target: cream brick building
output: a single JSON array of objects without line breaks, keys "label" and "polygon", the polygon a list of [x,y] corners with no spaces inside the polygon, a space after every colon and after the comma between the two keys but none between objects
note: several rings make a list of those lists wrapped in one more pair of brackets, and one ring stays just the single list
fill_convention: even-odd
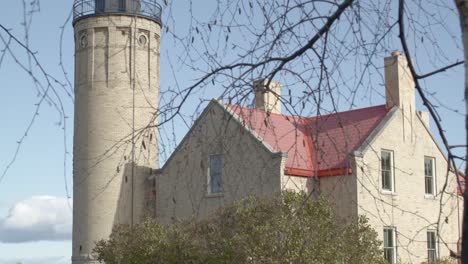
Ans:
[{"label": "cream brick building", "polygon": [[460,236],[461,198],[458,194],[457,183],[453,171],[447,170],[447,160],[430,131],[428,113],[416,111],[414,84],[407,69],[405,57],[395,51],[390,58],[385,58],[386,104],[323,116],[306,118],[282,115],[278,97],[281,93],[280,84],[272,83],[269,89],[265,89],[266,81],[255,82],[256,109],[249,109],[212,100],[162,168],[149,178],[154,188],[153,195],[155,199],[153,215],[165,223],[170,223],[174,218],[205,217],[218,208],[229,204],[250,194],[263,195],[273,195],[285,190],[313,192],[328,198],[335,207],[338,215],[343,221],[362,215],[366,216],[383,241],[385,254],[390,263],[421,263],[435,256],[442,257],[450,255],[450,251],[457,252],[457,243]]}]

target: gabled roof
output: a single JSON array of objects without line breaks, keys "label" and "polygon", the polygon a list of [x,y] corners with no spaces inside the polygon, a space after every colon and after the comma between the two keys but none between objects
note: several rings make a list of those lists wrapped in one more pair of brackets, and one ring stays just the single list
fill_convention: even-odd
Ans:
[{"label": "gabled roof", "polygon": [[227,105],[227,108],[233,112],[244,126],[255,132],[258,137],[269,145],[273,151],[287,153],[288,157],[285,166],[285,174],[289,175],[310,177],[315,175],[322,176],[328,176],[343,175],[351,172],[348,162],[348,154],[359,148],[374,129],[388,113],[386,106],[382,105],[315,117],[297,117],[279,114],[269,113],[257,109],[241,107],[236,105]]}]

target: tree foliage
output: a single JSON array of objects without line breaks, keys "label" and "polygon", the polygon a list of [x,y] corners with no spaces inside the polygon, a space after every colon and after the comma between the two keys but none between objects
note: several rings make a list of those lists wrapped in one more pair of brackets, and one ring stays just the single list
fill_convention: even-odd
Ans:
[{"label": "tree foliage", "polygon": [[382,254],[376,232],[371,228],[363,217],[347,223],[343,223],[337,220],[332,209],[326,201],[321,199],[315,200],[309,199],[305,194],[287,192],[272,198],[248,197],[232,205],[219,210],[209,218],[201,221],[183,221],[166,227],[153,220],[148,220],[132,227],[122,225],[115,228],[109,239],[99,241],[94,250],[99,260],[109,264],[120,263],[264,263],[383,263]]}]

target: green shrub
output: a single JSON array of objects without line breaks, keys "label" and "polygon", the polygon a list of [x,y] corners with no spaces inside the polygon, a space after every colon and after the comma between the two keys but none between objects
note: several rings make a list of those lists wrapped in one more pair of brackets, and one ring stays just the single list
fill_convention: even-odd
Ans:
[{"label": "green shrub", "polygon": [[384,263],[377,234],[368,224],[366,219],[362,217],[346,224],[338,223],[332,210],[325,200],[311,200],[303,193],[285,192],[273,198],[248,197],[235,204],[219,210],[209,218],[202,221],[185,221],[166,227],[153,220],[149,220],[133,227],[123,226],[116,227],[108,240],[102,240],[98,242],[94,251],[99,259],[109,264],[123,263],[127,264],[140,263],[250,263],[254,264],[267,263],[315,263],[319,264],[340,263],[358,264],[363,263]]}]

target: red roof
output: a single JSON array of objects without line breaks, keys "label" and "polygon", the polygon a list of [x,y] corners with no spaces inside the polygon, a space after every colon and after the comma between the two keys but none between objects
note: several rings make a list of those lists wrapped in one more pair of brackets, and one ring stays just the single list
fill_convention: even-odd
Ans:
[{"label": "red roof", "polygon": [[275,152],[282,152],[288,154],[285,170],[285,174],[289,175],[311,177],[317,172],[319,176],[328,176],[343,175],[351,172],[347,156],[359,147],[387,113],[385,105],[376,106],[372,107],[307,118],[290,116],[279,114],[267,113],[258,109],[246,108],[234,105],[227,106],[236,114],[244,125],[252,130]]}]

